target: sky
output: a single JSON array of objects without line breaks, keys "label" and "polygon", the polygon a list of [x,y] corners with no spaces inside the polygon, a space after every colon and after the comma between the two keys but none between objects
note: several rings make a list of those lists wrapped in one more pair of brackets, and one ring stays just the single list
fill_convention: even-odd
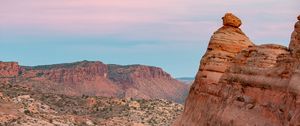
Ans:
[{"label": "sky", "polygon": [[0,0],[0,61],[16,61],[20,64],[29,66],[45,64],[65,63],[86,60],[96,60],[101,61],[107,64],[142,64],[160,67],[169,73],[174,77],[194,77],[198,69],[200,60],[205,52],[210,38],[213,32],[223,25],[221,18],[226,12],[232,12],[242,20],[243,24],[241,28],[255,44],[272,43],[288,46],[290,35],[297,17],[300,13],[299,0]]}]

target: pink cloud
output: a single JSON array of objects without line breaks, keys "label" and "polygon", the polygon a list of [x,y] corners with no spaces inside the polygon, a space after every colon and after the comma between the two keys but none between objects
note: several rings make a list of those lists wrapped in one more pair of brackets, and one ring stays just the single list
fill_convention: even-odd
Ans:
[{"label": "pink cloud", "polygon": [[[243,19],[244,23],[243,28],[249,32],[250,37],[257,39],[262,39],[274,35],[281,35],[281,37],[286,37],[291,33],[287,32],[292,28],[296,15],[300,12],[300,8],[296,7],[297,0],[291,0],[287,2],[284,0],[229,0],[225,1],[215,0],[125,0],[45,0],[28,0],[24,1],[12,0],[1,0],[0,11],[0,28],[19,28],[29,33],[32,29],[41,29],[45,31],[62,33],[67,34],[71,34],[104,35],[116,35],[131,39],[139,38],[150,39],[160,39],[168,41],[194,41],[207,40],[213,31],[221,25],[220,17],[226,12],[230,11],[235,13]],[[273,18],[272,21],[264,19],[265,14]]]}]

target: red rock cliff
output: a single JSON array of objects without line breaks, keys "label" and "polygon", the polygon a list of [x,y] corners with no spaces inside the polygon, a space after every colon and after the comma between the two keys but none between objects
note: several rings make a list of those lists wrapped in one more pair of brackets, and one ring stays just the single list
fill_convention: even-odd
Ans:
[{"label": "red rock cliff", "polygon": [[[224,26],[214,33],[210,41],[208,50],[201,60],[200,68],[197,74],[196,79],[190,90],[189,95],[186,101],[183,115],[176,121],[174,125],[179,126],[231,126],[243,126],[247,125],[266,126],[277,126],[300,125],[300,65],[298,51],[300,46],[299,35],[299,21],[296,23],[289,49],[279,45],[265,45],[255,46],[249,40],[241,31],[238,27],[241,23],[239,19],[233,19],[227,20],[227,18],[238,18],[227,13],[223,19]],[[231,25],[225,25],[229,23]]]},{"label": "red rock cliff", "polygon": [[138,65],[121,66],[115,65],[109,65],[109,78],[116,83],[123,86],[121,86],[124,91],[124,97],[128,97],[148,99],[154,98],[167,99],[178,102],[183,102],[188,90],[188,86],[181,83],[173,78],[167,73],[160,68],[148,66]]},{"label": "red rock cliff", "polygon": [[47,65],[32,67],[26,67],[27,73],[24,74],[24,76],[43,76],[43,77],[58,83],[76,84],[80,83],[84,81],[92,81],[96,79],[96,77],[101,77],[106,78],[106,77],[108,73],[108,69],[107,65],[106,65],[101,62],[97,61],[93,62],[89,61],[84,61],[80,62],[62,64],[52,65]]},{"label": "red rock cliff", "polygon": [[164,72],[161,68],[139,65],[130,65],[126,66],[114,65],[107,65],[97,61],[84,61],[80,62],[49,65],[45,65],[30,67],[20,66],[16,63],[8,63],[0,62],[0,83],[13,84],[17,84],[29,87],[44,92],[72,95],[91,95],[102,96],[125,97],[135,98],[156,99],[166,99],[179,102],[183,102],[188,90],[188,86],[185,85],[172,78],[168,73]]}]

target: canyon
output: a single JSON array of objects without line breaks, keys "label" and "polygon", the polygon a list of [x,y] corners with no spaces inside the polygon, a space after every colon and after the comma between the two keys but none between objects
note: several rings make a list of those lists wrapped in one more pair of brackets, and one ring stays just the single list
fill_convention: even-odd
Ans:
[{"label": "canyon", "polygon": [[300,16],[297,17],[298,20],[294,27],[289,47],[273,44],[255,45],[239,27],[242,25],[242,21],[237,17],[231,13],[227,13],[223,18],[223,26],[216,31],[212,36],[205,54],[202,58],[199,69],[186,101],[183,114],[175,121],[174,126],[243,126],[247,125],[264,126],[296,126],[300,125],[300,36]]}]

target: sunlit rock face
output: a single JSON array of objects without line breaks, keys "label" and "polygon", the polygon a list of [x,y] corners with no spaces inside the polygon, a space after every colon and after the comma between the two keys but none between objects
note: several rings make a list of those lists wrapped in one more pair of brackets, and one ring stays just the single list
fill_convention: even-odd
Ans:
[{"label": "sunlit rock face", "polygon": [[[295,26],[291,41],[289,48],[283,46],[271,44],[263,45],[254,45],[242,31],[238,27],[240,23],[235,23],[238,25],[225,25],[229,23],[223,23],[224,25],[213,34],[209,43],[207,51],[201,61],[199,70],[197,74],[196,79],[191,88],[187,99],[185,105],[184,113],[177,120],[174,124],[176,126],[237,126],[253,125],[260,126],[279,126],[300,125],[300,63],[299,56],[300,52],[299,29],[299,20]],[[239,22],[236,17],[235,22]],[[227,13],[223,18],[226,17]]]}]

